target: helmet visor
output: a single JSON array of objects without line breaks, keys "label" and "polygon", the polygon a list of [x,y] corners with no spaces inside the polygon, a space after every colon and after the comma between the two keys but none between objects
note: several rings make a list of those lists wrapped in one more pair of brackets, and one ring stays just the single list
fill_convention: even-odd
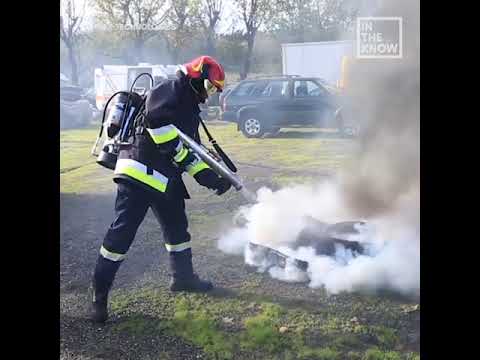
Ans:
[{"label": "helmet visor", "polygon": [[209,96],[210,96],[214,95],[217,91],[217,87],[207,79],[205,79],[204,84],[206,91],[208,95]]}]

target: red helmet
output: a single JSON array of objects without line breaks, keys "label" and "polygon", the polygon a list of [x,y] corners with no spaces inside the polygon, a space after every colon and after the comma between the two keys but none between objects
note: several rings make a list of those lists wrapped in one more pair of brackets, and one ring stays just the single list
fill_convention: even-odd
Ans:
[{"label": "red helmet", "polygon": [[205,87],[208,93],[216,92],[216,91],[220,92],[224,89],[225,75],[223,68],[216,60],[209,56],[201,56],[196,58],[190,62],[184,65],[187,71],[187,75],[194,79],[205,79]]}]

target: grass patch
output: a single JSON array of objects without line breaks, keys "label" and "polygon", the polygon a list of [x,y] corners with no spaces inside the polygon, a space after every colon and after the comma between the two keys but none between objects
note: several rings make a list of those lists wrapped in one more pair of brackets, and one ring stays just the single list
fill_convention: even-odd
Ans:
[{"label": "grass patch", "polygon": [[60,172],[64,171],[88,164],[95,163],[95,159],[90,152],[99,130],[95,128],[86,128],[84,129],[80,129],[64,130],[60,132]]},{"label": "grass patch", "polygon": [[298,355],[297,355],[299,359],[307,359],[330,360],[336,360],[341,359],[341,353],[336,350],[332,349],[328,347],[324,348],[313,348],[303,347],[299,349]]},{"label": "grass patch", "polygon": [[415,353],[407,353],[405,359],[408,360],[420,360],[420,355]]},{"label": "grass patch", "polygon": [[400,353],[393,351],[383,351],[379,349],[375,348],[367,350],[362,358],[362,360],[402,360],[402,357]]},{"label": "grass patch", "polygon": [[[301,129],[288,129],[286,133],[280,137],[273,138],[251,139],[244,137],[242,133],[236,130],[236,124],[230,123],[223,126],[211,127],[213,135],[234,161],[287,169],[293,171],[336,171],[346,163],[350,157],[349,152],[352,140],[330,137],[325,138],[324,132]],[[314,134],[314,136],[305,136],[300,134]],[[241,164],[239,167],[241,173]]]},{"label": "grass patch", "polygon": [[[249,139],[236,130],[236,125],[232,123],[225,124],[221,123],[221,126],[210,126],[212,132],[220,144],[234,160],[273,167],[279,167],[295,171],[306,170],[310,171],[335,170],[342,166],[349,157],[347,150],[352,140],[337,138],[326,138],[322,137],[323,132],[300,129],[291,129],[292,136],[285,135],[279,138]],[[95,158],[89,153],[99,132],[96,126],[83,129],[64,130],[60,132],[60,167],[63,171],[90,163],[95,163]],[[311,134],[318,134],[318,136],[305,137],[299,134]],[[202,137],[205,137],[201,129]]]},{"label": "grass patch", "polygon": [[[316,177],[316,173],[322,174],[335,172],[349,160],[348,149],[352,141],[338,138],[304,137],[298,134],[307,133],[323,134],[302,129],[294,129],[294,135],[277,138],[253,139],[248,139],[236,130],[236,124],[214,123],[210,127],[215,137],[233,160],[238,163],[239,175],[243,178],[242,170],[243,164],[266,166],[263,177],[267,176],[277,184],[283,186],[292,184],[309,182]],[[98,127],[64,130],[60,132],[60,160],[61,192],[70,193],[79,193],[99,191],[111,191],[115,188],[111,180],[112,172],[103,168],[96,164],[95,159],[90,153],[98,132]],[[206,191],[194,196],[209,196],[210,192]]]},{"label": "grass patch", "polygon": [[241,336],[241,344],[243,349],[250,350],[260,349],[270,354],[280,351],[285,348],[287,344],[283,341],[283,337],[279,331],[280,323],[280,317],[283,312],[279,305],[266,303],[262,305],[262,312],[255,316],[244,319],[245,331]]},{"label": "grass patch", "polygon": [[92,128],[65,130],[60,132],[60,191],[63,193],[87,193],[112,191],[114,188],[112,181],[112,172],[96,164],[96,159],[90,153],[99,129],[91,127]]},{"label": "grass patch", "polygon": [[147,318],[141,315],[135,315],[113,326],[114,331],[123,332],[127,332],[134,336],[147,336],[155,334],[157,330],[161,328],[159,320]]},{"label": "grass patch", "polygon": [[396,331],[393,329],[381,326],[378,326],[374,327],[374,332],[376,336],[377,340],[382,347],[388,348],[392,348],[396,346],[398,344],[399,340],[398,336],[396,335]]},{"label": "grass patch", "polygon": [[216,359],[229,359],[233,358],[234,343],[232,339],[219,330],[217,323],[207,309],[203,309],[197,310],[190,307],[189,302],[185,299],[180,299],[175,305],[175,313],[168,327],[175,335],[180,336],[186,340],[202,348],[208,354],[212,356]]}]

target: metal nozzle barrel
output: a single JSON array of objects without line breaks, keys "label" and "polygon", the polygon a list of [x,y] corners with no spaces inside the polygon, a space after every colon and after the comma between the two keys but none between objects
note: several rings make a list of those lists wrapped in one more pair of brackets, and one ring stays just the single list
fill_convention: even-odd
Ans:
[{"label": "metal nozzle barrel", "polygon": [[206,163],[220,176],[230,181],[233,187],[239,192],[244,186],[240,179],[232,173],[229,169],[225,167],[211,156],[204,148],[192,139],[187,135],[182,132],[177,128],[178,134],[183,143],[187,145],[191,150],[198,154],[202,160]]}]

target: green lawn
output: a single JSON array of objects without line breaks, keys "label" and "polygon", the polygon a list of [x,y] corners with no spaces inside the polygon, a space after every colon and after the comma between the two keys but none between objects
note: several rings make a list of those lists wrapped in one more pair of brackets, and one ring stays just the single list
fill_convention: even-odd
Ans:
[{"label": "green lawn", "polygon": [[77,193],[103,191],[106,191],[112,188],[111,173],[95,163],[95,157],[89,154],[96,139],[98,132],[98,128],[86,128],[88,129],[65,130],[60,132],[60,191],[63,193],[69,193],[73,192]]},{"label": "green lawn", "polygon": [[[289,129],[283,130],[286,134],[278,138],[248,139],[236,130],[236,125],[229,123],[214,122],[207,125],[217,141],[237,165],[239,169],[238,176],[243,177],[242,167],[249,165],[259,166],[269,173],[272,181],[282,185],[300,181],[308,181],[319,175],[337,172],[348,160],[352,141],[338,138],[327,132],[320,132],[318,138],[305,137],[301,134],[313,132],[306,130]],[[60,131],[60,158],[61,192],[80,192],[87,191],[88,186],[100,186],[103,190],[109,172],[95,164],[95,158],[89,154],[98,133],[98,128]],[[200,131],[206,145],[207,141],[202,128]],[[94,179],[90,178],[99,171],[99,176]],[[294,134],[290,138],[288,134]]]}]

